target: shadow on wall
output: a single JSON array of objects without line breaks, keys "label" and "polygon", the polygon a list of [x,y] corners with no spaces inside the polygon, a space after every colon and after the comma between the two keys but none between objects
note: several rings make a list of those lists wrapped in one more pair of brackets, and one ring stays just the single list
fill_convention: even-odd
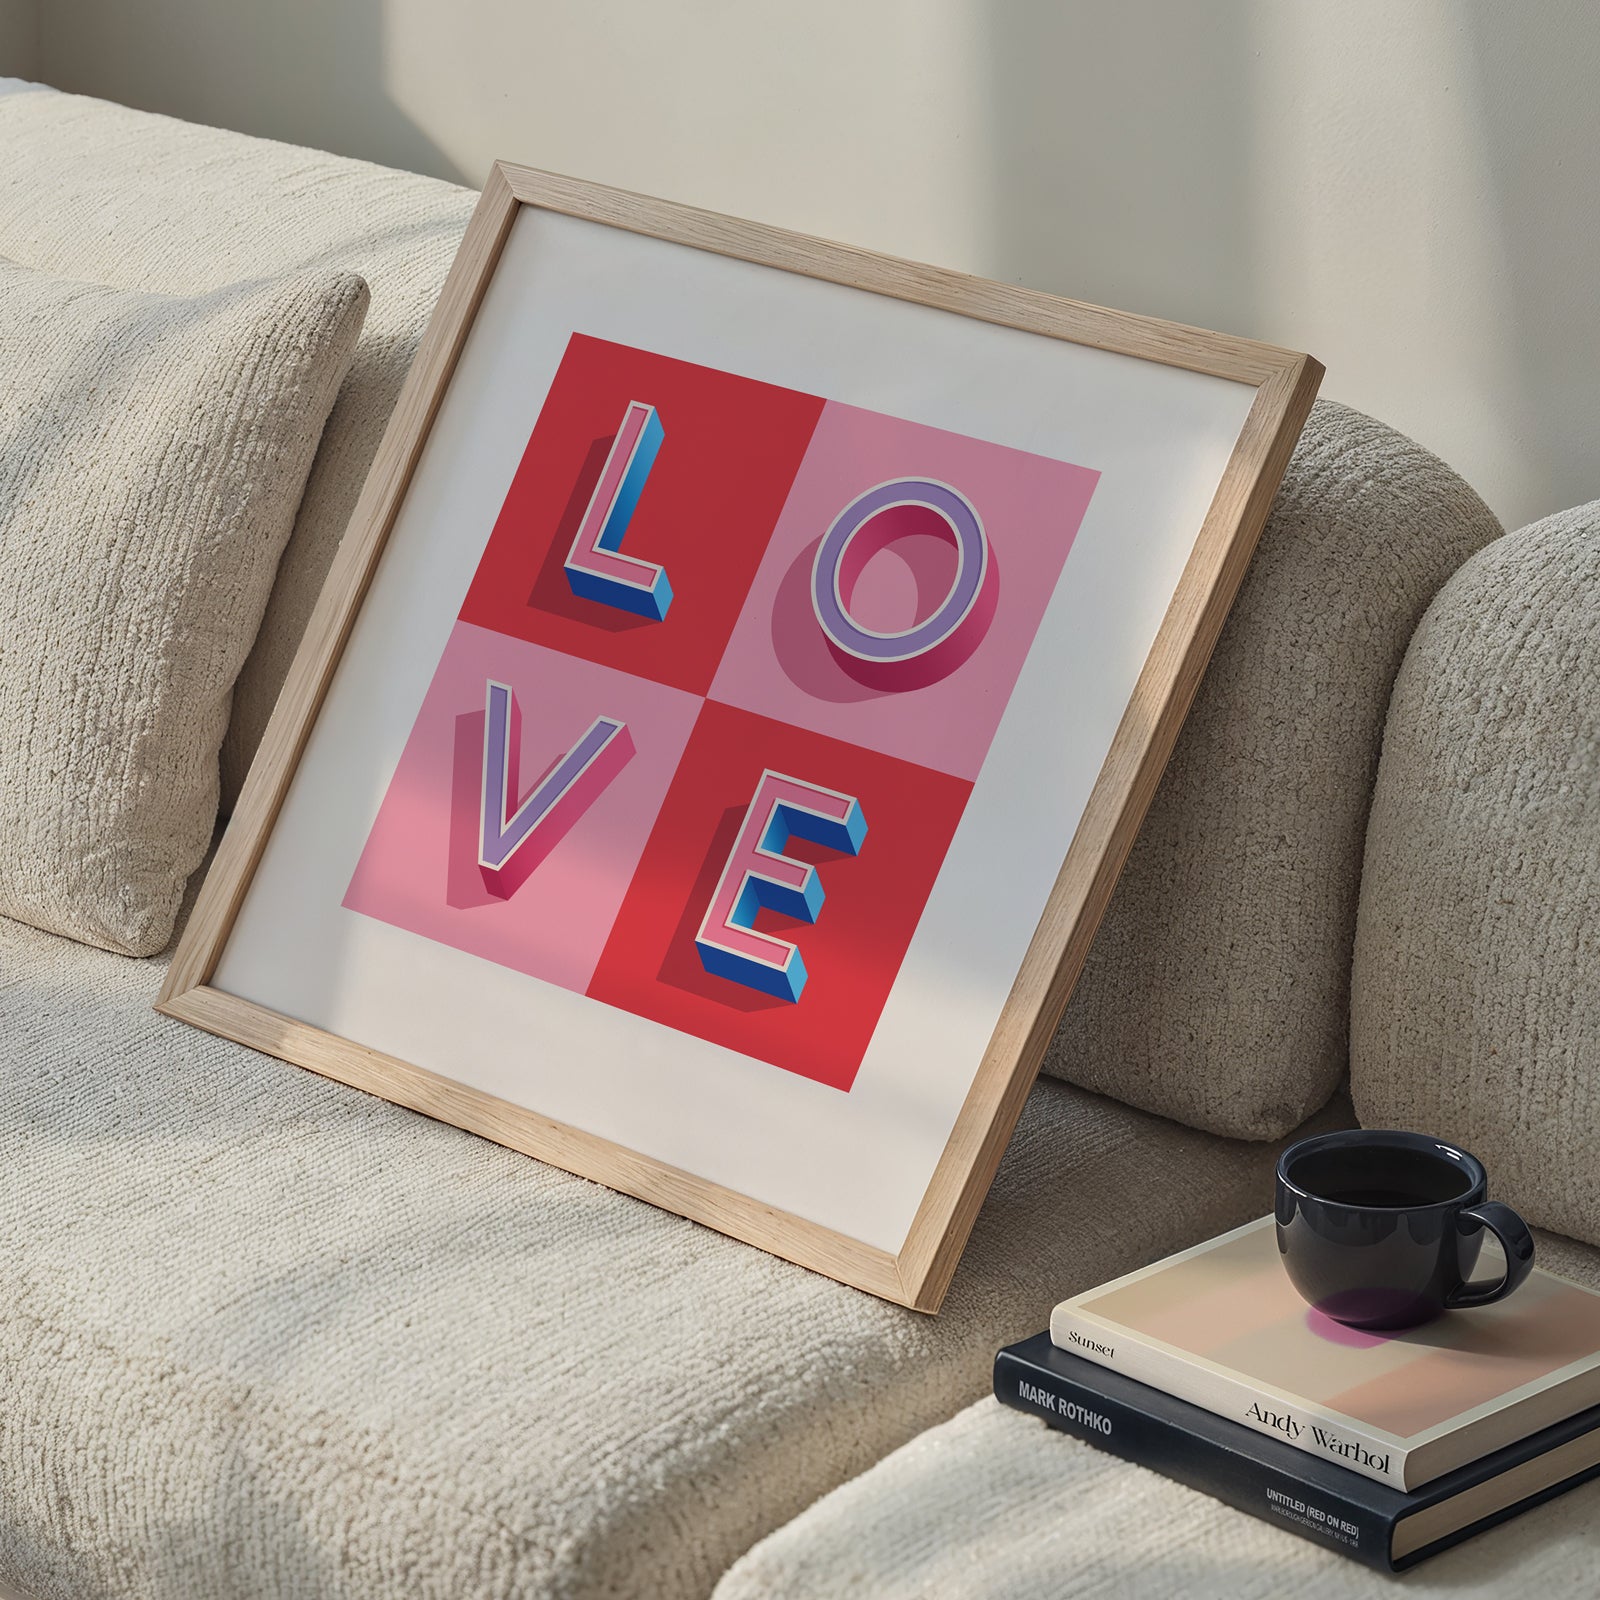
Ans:
[{"label": "shadow on wall", "polygon": [[382,0],[276,0],[269,4],[194,5],[183,0],[161,0],[136,6],[97,0],[47,0],[40,22],[38,69],[41,79],[62,90],[110,98],[131,106],[393,166],[476,187],[485,174],[468,175],[394,100],[385,85],[385,6]]},{"label": "shadow on wall", "polygon": [[[1600,496],[1600,272],[1595,269],[1596,197],[1600,195],[1600,104],[1595,95],[1600,49],[1590,0],[1567,0],[1542,6],[1501,7],[1495,0],[1472,0],[1460,10],[1492,193],[1488,208],[1497,219],[1509,291],[1502,298],[1514,325],[1504,343],[1514,370],[1508,372],[1518,452],[1526,464],[1524,495],[1538,517]],[[1588,107],[1588,125],[1573,126],[1572,106]]]},{"label": "shadow on wall", "polygon": [[[987,13],[989,89],[995,161],[990,206],[993,258],[1012,281],[1086,300],[1240,333],[1253,328],[1252,114],[1248,5],[1241,0],[1215,0],[1195,6],[1046,6],[1034,0],[994,0]],[[1189,137],[1174,141],[1173,127],[1187,127]]]},{"label": "shadow on wall", "polygon": [[38,37],[39,31],[38,0],[0,0],[0,77],[34,78],[38,70]]},{"label": "shadow on wall", "polygon": [[988,0],[983,26],[985,88],[992,139],[988,270],[1023,283],[1091,301],[1311,348],[1330,368],[1324,391],[1375,412],[1447,457],[1486,493],[1509,527],[1600,495],[1600,275],[1594,271],[1600,167],[1600,32],[1590,0],[1555,0],[1536,8],[1473,0],[1392,10],[1272,8],[1237,0],[1190,6],[1147,0],[1124,6]]},{"label": "shadow on wall", "polygon": [[1309,348],[1329,365],[1326,392],[1381,416],[1454,462],[1512,525],[1600,493],[1592,441],[1600,432],[1600,284],[1595,193],[1600,191],[1600,20],[1592,1],[1416,0],[1411,6],[1266,4],[1261,0],[887,0],[879,7],[819,0],[790,28],[719,0],[612,0],[593,6],[432,0],[42,0],[37,71],[59,87],[475,185],[502,153],[953,264],[1092,301]]}]

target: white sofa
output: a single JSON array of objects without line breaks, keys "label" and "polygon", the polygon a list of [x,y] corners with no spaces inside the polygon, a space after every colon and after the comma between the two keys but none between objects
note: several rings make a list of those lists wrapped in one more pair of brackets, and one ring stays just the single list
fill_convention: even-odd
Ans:
[{"label": "white sofa", "polygon": [[[1014,1588],[999,1539],[974,1545],[996,1436],[1038,1456],[1033,1492],[1076,1448],[1016,1419],[955,1414],[983,1396],[995,1347],[1039,1329],[1054,1300],[1265,1211],[1275,1151],[1302,1118],[1330,1127],[1354,1115],[1341,1083],[1362,836],[1389,689],[1412,629],[1439,583],[1500,529],[1449,469],[1367,418],[1321,406],[1107,926],[1119,959],[1097,961],[1030,1102],[939,1318],[889,1306],[581,1180],[153,1014],[164,958],[134,962],[0,919],[0,1580],[47,1600],[267,1597],[694,1597],[755,1594],[1172,1593],[1171,1571],[1130,1532],[1085,1588],[1045,1578]],[[361,272],[373,296],[355,365],[329,422],[223,751],[225,804],[240,780],[475,197],[453,186],[22,85],[0,94],[0,254],[63,274],[183,293],[318,262]],[[921,1579],[877,1563],[896,1476],[933,1457],[944,1474],[938,1515],[920,1522]],[[1064,1572],[1105,1541],[1096,1517],[1068,1490],[1036,1500]],[[1195,1519],[1212,1541],[1243,1537],[1237,1519],[1168,1485],[1137,1485],[1150,1517]],[[1114,1486],[1134,1470],[1080,1458],[1061,1480]],[[1220,939],[1230,952],[1204,995],[1182,986]],[[1307,1560],[1285,1537],[1249,1529],[1264,1562]]]}]

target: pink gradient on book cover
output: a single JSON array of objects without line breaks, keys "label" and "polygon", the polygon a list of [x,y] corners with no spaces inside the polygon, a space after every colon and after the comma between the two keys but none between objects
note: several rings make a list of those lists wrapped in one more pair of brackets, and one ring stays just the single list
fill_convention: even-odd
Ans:
[{"label": "pink gradient on book cover", "polygon": [[344,898],[345,907],[848,1092],[1056,584],[1099,475],[1084,468],[575,333],[570,340]]},{"label": "pink gradient on book cover", "polygon": [[1539,1271],[1515,1296],[1501,1303],[1449,1316],[1398,1336],[1348,1339],[1349,1332],[1307,1307],[1282,1269],[1271,1218],[1123,1285],[1083,1298],[1082,1307],[1107,1322],[1151,1338],[1405,1440],[1530,1384],[1546,1381],[1600,1349],[1600,1296]]}]

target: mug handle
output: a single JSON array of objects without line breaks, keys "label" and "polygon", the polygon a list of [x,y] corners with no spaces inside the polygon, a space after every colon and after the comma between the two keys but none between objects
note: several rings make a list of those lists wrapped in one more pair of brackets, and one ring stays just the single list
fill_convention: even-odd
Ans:
[{"label": "mug handle", "polygon": [[1458,1227],[1470,1220],[1488,1228],[1499,1239],[1506,1261],[1506,1271],[1500,1281],[1486,1285],[1462,1284],[1445,1297],[1445,1306],[1450,1309],[1472,1308],[1491,1304],[1508,1296],[1523,1284],[1532,1270],[1535,1252],[1535,1242],[1527,1225],[1513,1209],[1501,1202],[1487,1201],[1478,1205],[1463,1209],[1458,1216]]}]

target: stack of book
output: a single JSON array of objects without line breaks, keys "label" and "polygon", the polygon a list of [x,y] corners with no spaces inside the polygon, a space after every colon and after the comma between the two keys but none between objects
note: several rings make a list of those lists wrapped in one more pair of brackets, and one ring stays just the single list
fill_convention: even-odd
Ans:
[{"label": "stack of book", "polygon": [[1049,1332],[999,1352],[993,1377],[997,1398],[1086,1441],[1382,1570],[1398,1571],[1600,1473],[1600,1295],[1539,1269],[1507,1300],[1393,1334],[1364,1333],[1329,1320],[1300,1299],[1281,1266],[1270,1216],[1063,1303],[1053,1313]]}]

